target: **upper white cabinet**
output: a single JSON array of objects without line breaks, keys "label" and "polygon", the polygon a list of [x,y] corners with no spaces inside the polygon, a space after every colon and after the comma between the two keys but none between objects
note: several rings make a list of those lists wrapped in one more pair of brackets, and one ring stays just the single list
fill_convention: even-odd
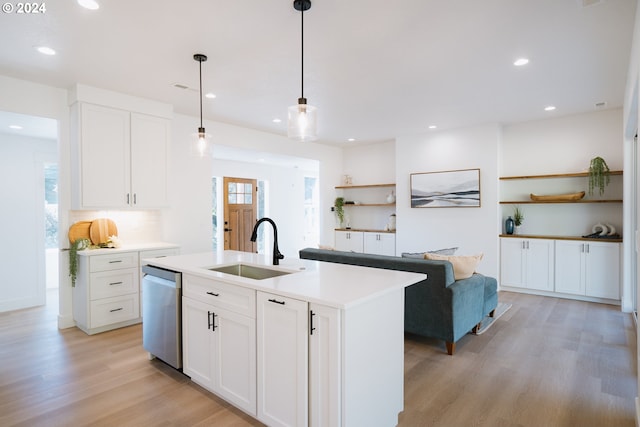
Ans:
[{"label": "upper white cabinet", "polygon": [[125,96],[90,88],[80,87],[74,92],[76,96],[71,106],[72,146],[72,205],[77,209],[159,208],[167,205],[167,163],[170,138],[170,121],[166,109],[158,108]]}]

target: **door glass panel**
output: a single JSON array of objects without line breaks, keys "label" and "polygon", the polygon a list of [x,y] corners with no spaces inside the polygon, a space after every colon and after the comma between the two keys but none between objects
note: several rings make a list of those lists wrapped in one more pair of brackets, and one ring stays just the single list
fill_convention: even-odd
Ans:
[{"label": "door glass panel", "polygon": [[229,183],[228,187],[228,191],[231,195],[231,193],[236,193],[236,183],[232,183],[234,182],[230,183]]},{"label": "door glass panel", "polygon": [[235,193],[229,193],[228,198],[228,203],[232,204],[236,204],[237,196]]}]

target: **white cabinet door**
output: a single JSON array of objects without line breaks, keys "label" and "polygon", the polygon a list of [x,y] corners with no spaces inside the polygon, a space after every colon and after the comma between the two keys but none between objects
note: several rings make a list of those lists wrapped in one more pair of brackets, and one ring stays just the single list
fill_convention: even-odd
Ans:
[{"label": "white cabinet door", "polygon": [[167,205],[167,161],[170,137],[170,125],[167,119],[136,113],[131,113],[131,205],[138,208],[161,207]]},{"label": "white cabinet door", "polygon": [[222,397],[251,415],[256,416],[256,350],[255,319],[183,296],[183,372],[195,382]]},{"label": "white cabinet door", "polygon": [[588,242],[586,249],[585,278],[586,279],[585,288],[586,295],[588,296],[618,300],[620,299],[620,247],[619,243],[598,242]]},{"label": "white cabinet door", "polygon": [[386,233],[364,232],[363,241],[364,253],[384,255],[391,256],[395,256],[395,234],[391,233]]},{"label": "white cabinet door", "polygon": [[211,354],[212,339],[211,320],[211,306],[207,304],[185,297],[182,298],[183,310],[182,316],[183,352],[183,372],[190,377],[195,382],[208,389],[212,389],[214,382],[214,372]]},{"label": "white cabinet door", "polygon": [[554,283],[554,241],[542,239],[527,239],[525,243],[526,267],[526,284],[527,288],[532,289],[549,291],[553,291]]},{"label": "white cabinet door", "polygon": [[228,401],[251,415],[256,416],[256,326],[255,319],[221,308],[213,307],[214,327],[213,365],[215,369],[213,391]]},{"label": "white cabinet door", "polygon": [[80,144],[80,159],[81,201],[82,207],[99,207],[119,208],[128,206],[127,196],[130,190],[130,113],[126,111],[89,104],[82,104],[80,113],[81,117]]},{"label": "white cabinet door", "polygon": [[503,238],[501,241],[501,284],[505,286],[518,287],[525,287],[524,276],[525,260],[523,259],[524,255],[523,247],[524,243],[524,239],[508,238]]},{"label": "white cabinet door", "polygon": [[332,427],[341,425],[341,386],[342,382],[341,369],[341,321],[340,310],[317,304],[310,304],[309,309],[310,320],[309,347],[309,421],[310,427]]},{"label": "white cabinet door", "polygon": [[585,257],[585,244],[578,241],[569,241],[559,240],[555,242],[556,247],[555,254],[555,291],[558,292],[579,295],[585,295],[585,282],[584,275],[585,271],[584,267]]},{"label": "white cabinet door", "polygon": [[553,291],[554,267],[554,240],[536,239],[502,238],[501,243],[501,283],[506,286],[518,287],[539,290]]},{"label": "white cabinet door", "polygon": [[307,426],[308,420],[308,303],[303,301],[257,291],[257,361],[258,411],[257,418],[269,426]]},{"label": "white cabinet door", "polygon": [[363,232],[341,231],[335,231],[335,246],[336,250],[352,252],[356,252],[360,253],[363,252]]}]

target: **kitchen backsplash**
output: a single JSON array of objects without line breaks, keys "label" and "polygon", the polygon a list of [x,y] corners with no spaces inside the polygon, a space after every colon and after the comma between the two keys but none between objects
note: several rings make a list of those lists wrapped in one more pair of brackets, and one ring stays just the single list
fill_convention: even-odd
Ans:
[{"label": "kitchen backsplash", "polygon": [[157,210],[133,211],[96,211],[78,210],[69,212],[69,224],[71,225],[79,221],[91,221],[100,218],[108,218],[114,221],[117,227],[119,240],[124,244],[162,241],[162,218],[161,211]]}]

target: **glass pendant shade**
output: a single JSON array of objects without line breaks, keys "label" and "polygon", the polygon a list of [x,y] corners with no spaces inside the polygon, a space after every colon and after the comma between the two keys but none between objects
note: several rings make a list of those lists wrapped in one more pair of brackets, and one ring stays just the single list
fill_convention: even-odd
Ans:
[{"label": "glass pendant shade", "polygon": [[291,106],[288,109],[288,137],[302,142],[313,141],[317,139],[317,111],[316,107],[307,104],[305,98],[299,98],[297,105]]},{"label": "glass pendant shade", "polygon": [[198,133],[193,135],[191,139],[190,150],[190,155],[198,157],[211,157],[213,154],[213,144],[211,140],[212,139],[211,135],[206,133],[204,127],[198,128]]}]

